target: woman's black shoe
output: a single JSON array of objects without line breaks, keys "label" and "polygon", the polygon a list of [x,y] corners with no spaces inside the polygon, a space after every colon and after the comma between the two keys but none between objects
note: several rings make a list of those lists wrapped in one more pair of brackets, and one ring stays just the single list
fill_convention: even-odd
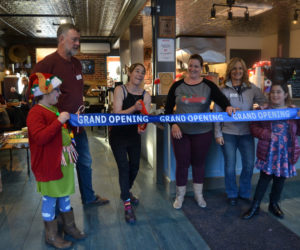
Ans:
[{"label": "woman's black shoe", "polygon": [[279,218],[283,218],[284,216],[284,214],[277,203],[271,202],[270,201],[269,206],[268,208],[271,213],[275,216]]},{"label": "woman's black shoe", "polygon": [[252,218],[253,216],[258,214],[260,209],[260,203],[258,201],[254,201],[251,207],[247,212],[243,214],[242,219],[243,219],[247,220]]},{"label": "woman's black shoe", "polygon": [[130,224],[135,224],[136,220],[135,213],[134,215],[134,211],[132,208],[130,209],[125,210],[125,221]]}]

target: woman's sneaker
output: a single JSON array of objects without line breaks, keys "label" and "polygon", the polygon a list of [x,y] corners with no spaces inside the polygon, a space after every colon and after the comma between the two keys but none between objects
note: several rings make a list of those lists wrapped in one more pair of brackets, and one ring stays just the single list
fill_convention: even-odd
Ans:
[{"label": "woman's sneaker", "polygon": [[136,220],[136,219],[133,208],[132,207],[130,199],[129,199],[125,201],[124,201],[125,217],[125,221],[130,224],[135,224]]},{"label": "woman's sneaker", "polygon": [[136,197],[130,192],[130,201],[132,206],[138,206],[139,202],[139,199]]}]

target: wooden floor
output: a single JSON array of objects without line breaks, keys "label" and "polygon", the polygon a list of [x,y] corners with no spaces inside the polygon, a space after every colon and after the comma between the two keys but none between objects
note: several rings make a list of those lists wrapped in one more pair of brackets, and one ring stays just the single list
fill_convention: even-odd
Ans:
[{"label": "wooden floor", "polygon": [[[93,181],[96,192],[110,199],[110,204],[102,207],[86,207],[81,204],[79,191],[76,185],[76,194],[71,196],[71,201],[75,214],[78,227],[88,234],[88,239],[74,244],[73,249],[126,249],[130,250],[135,249],[209,249],[205,242],[184,215],[182,211],[172,209],[172,198],[168,197],[163,187],[155,184],[153,180],[153,172],[150,166],[142,161],[141,168],[132,192],[140,198],[140,204],[136,210],[137,222],[134,226],[125,223],[122,204],[119,197],[118,175],[116,165],[108,144],[104,138],[104,131],[94,128],[92,133],[88,128],[90,147],[93,158]],[[0,249],[31,249],[53,249],[45,245],[43,225],[41,215],[41,197],[36,191],[35,177],[27,177],[26,164],[26,152],[21,150],[14,152],[14,168],[9,170],[9,152],[0,152],[3,187],[3,191],[0,195]],[[285,204],[286,219],[281,221],[289,228],[300,236],[300,199],[298,190],[298,196],[288,192],[289,197],[284,200]],[[262,207],[266,210],[266,203]],[[292,184],[287,183],[287,188]]]}]

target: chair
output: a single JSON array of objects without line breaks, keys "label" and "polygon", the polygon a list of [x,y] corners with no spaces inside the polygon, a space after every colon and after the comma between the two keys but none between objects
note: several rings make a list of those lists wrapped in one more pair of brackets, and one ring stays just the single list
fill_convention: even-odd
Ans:
[{"label": "chair", "polygon": [[19,130],[23,127],[26,127],[26,116],[20,107],[10,107],[6,108],[7,113],[9,117],[10,123],[13,127],[13,130]]},{"label": "chair", "polygon": [[8,114],[6,110],[6,108],[1,108],[0,113],[0,133],[1,133],[14,130],[14,126],[11,122]]},{"label": "chair", "polygon": [[[85,113],[106,113],[106,109],[104,104],[92,104],[88,106],[89,107],[85,109]],[[93,126],[91,126],[91,131],[93,131]]]}]

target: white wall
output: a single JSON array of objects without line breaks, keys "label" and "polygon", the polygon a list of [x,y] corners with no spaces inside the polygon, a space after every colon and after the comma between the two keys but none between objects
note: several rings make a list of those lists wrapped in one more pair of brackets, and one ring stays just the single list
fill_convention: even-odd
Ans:
[{"label": "white wall", "polygon": [[262,49],[262,38],[260,37],[241,37],[227,36],[226,39],[226,58],[227,62],[229,61],[230,57],[230,49]]},{"label": "white wall", "polygon": [[290,45],[289,56],[291,57],[295,57],[300,58],[300,31],[299,29],[297,30],[292,30],[290,34]]},{"label": "white wall", "polygon": [[266,36],[262,38],[262,48],[261,59],[264,60],[270,60],[271,57],[277,57],[278,38],[278,35],[276,34],[274,35]]},{"label": "white wall", "polygon": [[271,57],[276,57],[277,55],[277,43],[278,37],[276,33],[275,35],[273,35],[262,37],[240,37],[228,36],[226,39],[226,55],[227,61],[229,61],[230,55],[230,49],[260,49],[261,51],[261,59],[264,60],[270,60]]}]

